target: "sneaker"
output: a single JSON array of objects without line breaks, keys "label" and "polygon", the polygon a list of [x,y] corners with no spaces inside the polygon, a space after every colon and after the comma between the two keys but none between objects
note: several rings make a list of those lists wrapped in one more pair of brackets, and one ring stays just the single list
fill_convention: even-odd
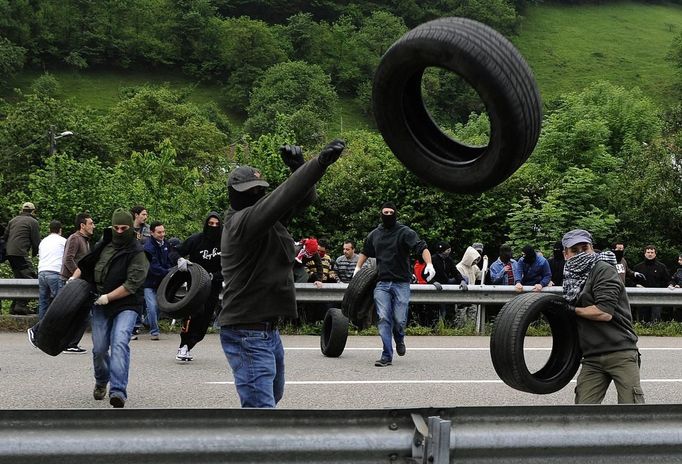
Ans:
[{"label": "sneaker", "polygon": [[105,398],[107,391],[107,386],[105,385],[95,385],[93,393],[93,396],[95,400],[102,400]]},{"label": "sneaker", "polygon": [[402,343],[396,343],[396,352],[398,355],[399,356],[404,356],[406,353],[406,346],[404,342],[400,342]]},{"label": "sneaker", "polygon": [[178,349],[178,351],[176,355],[176,360],[185,362],[187,361],[191,361],[193,358],[187,346],[188,345],[183,345],[182,347]]},{"label": "sneaker", "polygon": [[150,335],[150,340],[156,341],[160,340],[160,338],[158,334],[154,335]]},{"label": "sneaker", "polygon": [[134,340],[138,340],[138,336],[135,334],[133,334],[130,339],[131,341]]},{"label": "sneaker", "polygon": [[29,342],[33,347],[37,349],[38,348],[35,343],[35,335],[32,327],[27,330],[27,333]]},{"label": "sneaker", "polygon": [[119,396],[110,396],[110,405],[114,407],[115,408],[124,408],[125,404],[125,399]]},{"label": "sneaker", "polygon": [[140,327],[139,326],[135,326],[132,333],[134,335],[139,335],[141,331]]},{"label": "sneaker", "polygon": [[374,365],[377,367],[384,367],[391,366],[392,364],[391,360],[385,359],[386,358],[382,358],[376,361],[375,361]]},{"label": "sneaker", "polygon": [[75,346],[71,347],[68,347],[62,351],[63,353],[70,354],[83,354],[87,353],[87,349],[82,348],[79,346]]}]

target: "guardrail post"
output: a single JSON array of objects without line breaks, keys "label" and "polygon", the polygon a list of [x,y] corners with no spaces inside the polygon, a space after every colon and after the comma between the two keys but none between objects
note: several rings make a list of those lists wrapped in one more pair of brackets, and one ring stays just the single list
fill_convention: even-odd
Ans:
[{"label": "guardrail post", "polygon": [[449,464],[450,440],[450,433],[451,421],[441,419],[437,416],[432,416],[428,418],[428,435],[425,446],[425,463],[434,464]]}]

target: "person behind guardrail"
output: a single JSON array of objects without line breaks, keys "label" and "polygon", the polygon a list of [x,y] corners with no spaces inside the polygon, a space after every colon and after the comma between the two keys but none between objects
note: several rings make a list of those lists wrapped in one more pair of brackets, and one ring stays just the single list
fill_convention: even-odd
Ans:
[{"label": "person behind guardrail", "polygon": [[393,358],[393,348],[392,343],[395,338],[397,356],[406,355],[405,328],[407,321],[412,271],[410,267],[410,252],[422,257],[426,264],[424,271],[427,281],[431,281],[435,276],[431,255],[425,242],[419,238],[416,232],[407,226],[397,222],[397,209],[394,203],[385,201],[380,210],[381,224],[369,233],[365,241],[355,269],[355,273],[359,271],[369,257],[375,257],[377,261],[378,280],[374,292],[374,301],[379,320],[378,327],[383,346],[381,357],[373,364],[377,367],[391,366]]},{"label": "person behind guardrail", "polygon": [[[464,286],[476,284],[476,281],[481,279],[482,273],[478,265],[482,258],[480,252],[471,246],[468,246],[464,253],[462,258],[455,267],[461,274],[465,282]],[[477,305],[469,304],[467,305],[457,305],[456,311],[455,324],[458,328],[476,320],[478,309]]]},{"label": "person behind guardrail", "polygon": [[203,340],[209,327],[214,319],[214,314],[219,311],[219,297],[222,290],[223,278],[221,267],[221,245],[222,223],[220,216],[217,212],[211,211],[205,219],[202,232],[194,233],[176,249],[180,256],[177,263],[178,269],[186,271],[188,263],[195,263],[201,265],[211,277],[211,292],[203,305],[193,308],[191,314],[182,321],[179,346],[175,357],[177,361],[184,362],[191,361],[193,357],[191,351],[199,342]]},{"label": "person behind guardrail", "polygon": [[[6,248],[6,259],[9,263],[15,279],[34,279],[38,277],[28,256],[31,251],[33,256],[37,256],[40,240],[39,225],[35,215],[35,205],[30,202],[25,202],[22,206],[20,214],[9,221],[3,236]],[[22,315],[35,314],[35,311],[29,310],[26,299],[13,299],[10,309],[10,315]]]},{"label": "person behind guardrail", "polygon": [[[433,280],[443,285],[462,284],[464,280],[461,274],[457,268],[451,256],[451,247],[446,241],[438,241],[435,246],[432,255],[432,262],[435,272],[435,276]],[[448,305],[445,303],[440,303],[438,313],[438,320],[444,321],[447,313]]]},{"label": "person behind guardrail", "polygon": [[528,244],[523,247],[523,255],[517,260],[517,264],[514,268],[515,282],[515,287],[518,292],[523,292],[523,286],[534,286],[533,291],[540,291],[545,287],[549,285],[552,275],[550,267],[547,259],[534,249],[532,245]]},{"label": "person behind guardrail", "polygon": [[638,338],[633,329],[631,309],[625,288],[615,268],[615,256],[610,252],[595,254],[591,233],[581,229],[575,229],[566,233],[562,240],[566,262],[564,272],[563,295],[568,304],[567,309],[576,315],[579,342],[583,357],[575,391],[575,404],[600,404],[604,398],[611,381],[615,384],[619,403],[644,403],[644,395],[640,381],[640,355],[637,345]]},{"label": "person behind guardrail", "polygon": [[551,278],[550,282],[547,286],[562,286],[563,280],[563,272],[565,264],[565,259],[563,253],[563,247],[561,241],[558,241],[554,243],[552,251],[552,257],[548,259],[548,263],[550,267],[551,273]]},{"label": "person behind guardrail", "polygon": [[295,288],[292,267],[295,256],[294,241],[286,228],[295,214],[300,212],[316,199],[315,185],[331,165],[338,160],[345,147],[345,141],[335,140],[322,149],[319,155],[305,163],[300,146],[285,145],[280,148],[280,156],[291,171],[291,176],[268,195],[265,190],[269,185],[258,170],[249,166],[241,166],[230,172],[227,183],[230,207],[226,213],[221,243],[222,251],[221,257],[224,286],[221,311],[219,317],[221,344],[234,377],[235,385],[242,407],[274,408],[283,396],[285,383],[284,351],[278,328],[280,318],[296,319],[297,315]]},{"label": "person behind guardrail", "polygon": [[626,286],[634,286],[636,278],[634,271],[630,268],[627,261],[624,256],[625,250],[625,244],[621,241],[616,241],[613,245],[612,250],[616,258],[617,263],[616,268],[620,278]]},{"label": "person behind guardrail", "polygon": [[150,340],[157,341],[160,339],[160,334],[158,322],[158,313],[157,290],[161,282],[174,264],[170,257],[170,247],[168,243],[165,239],[165,227],[163,223],[159,221],[153,221],[149,228],[151,236],[144,244],[144,248],[145,252],[149,258],[150,264],[148,273],[144,283],[144,295],[147,313],[147,321],[149,328]]},{"label": "person behind guardrail", "polygon": [[672,276],[668,287],[672,289],[677,288],[677,289],[682,288],[682,252],[678,256],[678,267]]},{"label": "person behind guardrail", "polygon": [[[666,288],[670,280],[670,275],[667,268],[664,264],[657,260],[657,250],[655,245],[646,245],[644,253],[644,260],[636,265],[633,269],[638,282],[637,287],[658,288]],[[650,323],[661,321],[662,306],[655,305],[653,306],[639,306],[638,310],[641,322]]]},{"label": "person behind guardrail", "polygon": [[[504,244],[499,247],[499,256],[497,260],[493,262],[490,267],[491,285],[515,285],[515,279],[513,269],[517,265],[517,261],[511,256],[513,255],[511,247],[508,245]],[[563,271],[563,265],[562,267],[562,273]]]},{"label": "person behind guardrail", "polygon": [[359,256],[355,252],[355,244],[352,240],[346,239],[343,244],[343,254],[336,258],[335,265],[335,270],[337,275],[341,282],[346,283],[351,281]]},{"label": "person behind guardrail", "polygon": [[136,240],[132,215],[126,210],[120,208],[113,211],[111,228],[105,229],[102,240],[95,245],[92,251],[78,262],[79,267],[74,273],[73,278],[81,278],[92,284],[99,296],[95,301],[92,310],[93,361],[95,381],[93,396],[97,401],[105,398],[108,384],[110,403],[114,408],[123,408],[127,399],[127,390],[130,362],[130,349],[129,345],[135,323],[143,308],[143,286],[149,266],[142,244]]}]

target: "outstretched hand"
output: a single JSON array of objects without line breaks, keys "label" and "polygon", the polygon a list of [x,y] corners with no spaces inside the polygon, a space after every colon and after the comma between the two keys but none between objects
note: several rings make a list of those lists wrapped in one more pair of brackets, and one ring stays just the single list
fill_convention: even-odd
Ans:
[{"label": "outstretched hand", "polygon": [[318,156],[318,160],[321,165],[326,168],[338,160],[346,146],[345,141],[339,139],[335,139],[323,148]]},{"label": "outstretched hand", "polygon": [[285,165],[287,165],[291,170],[293,172],[305,163],[301,146],[286,144],[288,145],[282,145],[279,149],[280,155]]}]

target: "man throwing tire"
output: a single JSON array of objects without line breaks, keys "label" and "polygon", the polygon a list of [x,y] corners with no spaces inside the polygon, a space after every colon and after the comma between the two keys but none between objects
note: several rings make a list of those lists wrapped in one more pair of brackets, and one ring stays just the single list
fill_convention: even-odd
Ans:
[{"label": "man throwing tire", "polygon": [[284,352],[278,329],[279,318],[297,318],[295,291],[292,268],[295,256],[294,241],[286,227],[293,214],[315,200],[315,185],[330,165],[337,161],[345,147],[344,141],[335,140],[326,146],[317,157],[305,163],[300,147],[287,145],[279,149],[282,159],[292,172],[291,176],[267,196],[264,189],[269,186],[258,170],[248,166],[240,166],[231,172],[228,179],[229,209],[226,213],[221,243],[221,257],[224,286],[221,312],[219,316],[221,344],[232,372],[242,407],[273,408],[282,398],[284,390]]},{"label": "man throwing tire", "polygon": [[640,362],[637,344],[638,338],[633,329],[631,311],[624,285],[617,272],[615,256],[610,252],[596,254],[593,248],[591,234],[585,230],[577,229],[566,233],[562,240],[566,261],[564,269],[563,291],[570,310],[576,314],[579,341],[583,356],[575,393],[575,404],[597,404],[601,403],[612,380],[615,384],[619,403],[644,403],[644,397],[640,382]]},{"label": "man throwing tire", "polygon": [[399,356],[405,356],[406,348],[404,340],[410,294],[411,267],[410,266],[410,252],[420,255],[426,264],[424,272],[427,281],[431,281],[436,273],[432,263],[431,255],[425,242],[419,238],[416,232],[410,228],[397,222],[397,208],[392,202],[385,202],[380,210],[381,224],[368,235],[364,243],[363,251],[360,253],[354,274],[363,266],[368,257],[375,257],[377,262],[378,281],[374,291],[374,301],[379,319],[378,327],[383,346],[382,357],[375,362],[375,367],[384,367],[392,365],[393,353],[392,342],[395,338],[396,351]]}]

